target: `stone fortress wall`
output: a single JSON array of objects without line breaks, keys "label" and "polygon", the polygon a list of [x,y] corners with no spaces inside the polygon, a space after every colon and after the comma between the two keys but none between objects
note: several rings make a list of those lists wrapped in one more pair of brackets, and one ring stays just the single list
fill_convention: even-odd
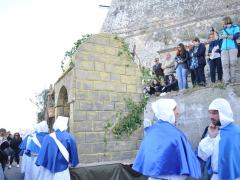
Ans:
[{"label": "stone fortress wall", "polygon": [[[108,32],[115,33],[124,38],[130,45],[131,50],[135,44],[136,48],[136,53],[142,65],[149,67],[151,67],[153,63],[153,59],[160,56],[160,62],[164,58],[166,52],[170,52],[173,59],[175,55],[175,47],[180,43],[189,44],[194,37],[199,37],[203,42],[207,42],[208,35],[212,27],[220,31],[221,27],[221,19],[226,15],[231,16],[235,23],[240,24],[240,20],[239,16],[240,12],[240,2],[237,0],[214,0],[210,1],[206,0],[166,0],[168,1],[160,0],[113,0],[109,10],[108,14],[102,27],[102,32]],[[160,55],[156,52],[160,50]]]}]

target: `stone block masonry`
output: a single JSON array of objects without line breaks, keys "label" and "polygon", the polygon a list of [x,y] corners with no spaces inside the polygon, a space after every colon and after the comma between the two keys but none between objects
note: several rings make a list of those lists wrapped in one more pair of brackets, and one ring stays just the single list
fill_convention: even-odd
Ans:
[{"label": "stone block masonry", "polygon": [[106,132],[104,126],[109,122],[116,123],[116,113],[121,112],[126,113],[127,110],[125,106],[124,98],[130,98],[136,101],[140,100],[142,90],[140,76],[140,71],[135,63],[131,62],[126,54],[118,55],[123,49],[122,42],[112,34],[101,33],[103,34],[92,35],[87,41],[82,44],[73,58],[74,68],[63,76],[55,85],[55,94],[57,99],[61,88],[64,86],[67,90],[69,99],[68,102],[72,102],[70,106],[70,130],[74,135],[78,144],[78,151],[81,163],[87,163],[118,160],[123,161],[127,159],[133,159],[138,149],[142,136],[142,131],[141,129],[137,131],[130,137],[124,137],[121,139],[115,139],[114,136],[111,132]]}]

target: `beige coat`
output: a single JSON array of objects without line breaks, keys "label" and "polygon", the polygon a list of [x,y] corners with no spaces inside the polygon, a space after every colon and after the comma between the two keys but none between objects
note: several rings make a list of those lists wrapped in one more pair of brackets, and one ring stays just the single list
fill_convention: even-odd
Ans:
[{"label": "beige coat", "polygon": [[162,68],[164,71],[164,75],[169,75],[175,73],[175,60],[171,58],[172,59],[166,60],[165,59],[162,63]]}]

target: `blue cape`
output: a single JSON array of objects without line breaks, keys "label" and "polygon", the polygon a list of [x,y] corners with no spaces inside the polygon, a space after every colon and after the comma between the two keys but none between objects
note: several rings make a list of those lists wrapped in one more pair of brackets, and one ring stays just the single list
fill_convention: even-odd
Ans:
[{"label": "blue cape", "polygon": [[27,135],[22,141],[20,145],[19,146],[19,147],[21,151],[20,152],[19,154],[21,157],[26,149],[27,141],[29,136],[30,136],[32,135]]},{"label": "blue cape", "polygon": [[[28,150],[32,153],[38,154],[40,150],[39,146],[36,145],[33,140],[31,140],[27,149]],[[43,140],[46,135],[48,135],[48,133],[44,132],[39,132],[41,133],[36,133],[36,136],[40,144],[42,145]]]},{"label": "blue cape", "polygon": [[133,166],[133,169],[147,176],[154,177],[165,175],[184,175],[191,176],[197,179],[201,177],[201,171],[199,162],[190,145],[183,133],[170,123],[160,120],[158,122],[148,129],[147,134],[144,138],[142,142]]},{"label": "blue cape", "polygon": [[223,179],[231,180],[235,180],[238,177],[240,177],[240,128],[237,124],[231,123],[225,127],[220,130],[219,154],[218,158],[219,163],[218,164],[218,172],[219,176]]},{"label": "blue cape", "polygon": [[69,153],[69,163],[65,160],[64,156],[61,153],[52,137],[49,135],[45,136],[42,147],[40,150],[36,163],[37,166],[42,166],[49,170],[53,173],[60,172],[66,170],[70,163],[73,167],[75,166],[79,163],[77,151],[76,142],[74,138],[71,134],[66,131],[60,132],[62,131],[57,130],[55,133],[58,140],[62,143]]}]

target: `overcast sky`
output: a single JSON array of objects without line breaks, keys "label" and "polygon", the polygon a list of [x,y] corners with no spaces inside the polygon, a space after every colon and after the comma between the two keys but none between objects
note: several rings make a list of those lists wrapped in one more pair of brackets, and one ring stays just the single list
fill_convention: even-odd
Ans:
[{"label": "overcast sky", "polygon": [[44,89],[49,87],[49,84],[54,84],[61,74],[61,61],[64,57],[65,51],[69,50],[73,47],[73,43],[83,35],[98,33],[100,30],[108,9],[99,7],[99,4],[110,5],[111,0],[89,0],[85,1],[81,0],[0,0],[0,60],[1,64],[0,75],[1,90],[0,93],[0,105],[1,111],[0,126],[12,131],[17,131],[20,129],[31,128],[36,121],[36,106],[29,101],[30,98],[34,99],[35,95],[39,93]]}]

